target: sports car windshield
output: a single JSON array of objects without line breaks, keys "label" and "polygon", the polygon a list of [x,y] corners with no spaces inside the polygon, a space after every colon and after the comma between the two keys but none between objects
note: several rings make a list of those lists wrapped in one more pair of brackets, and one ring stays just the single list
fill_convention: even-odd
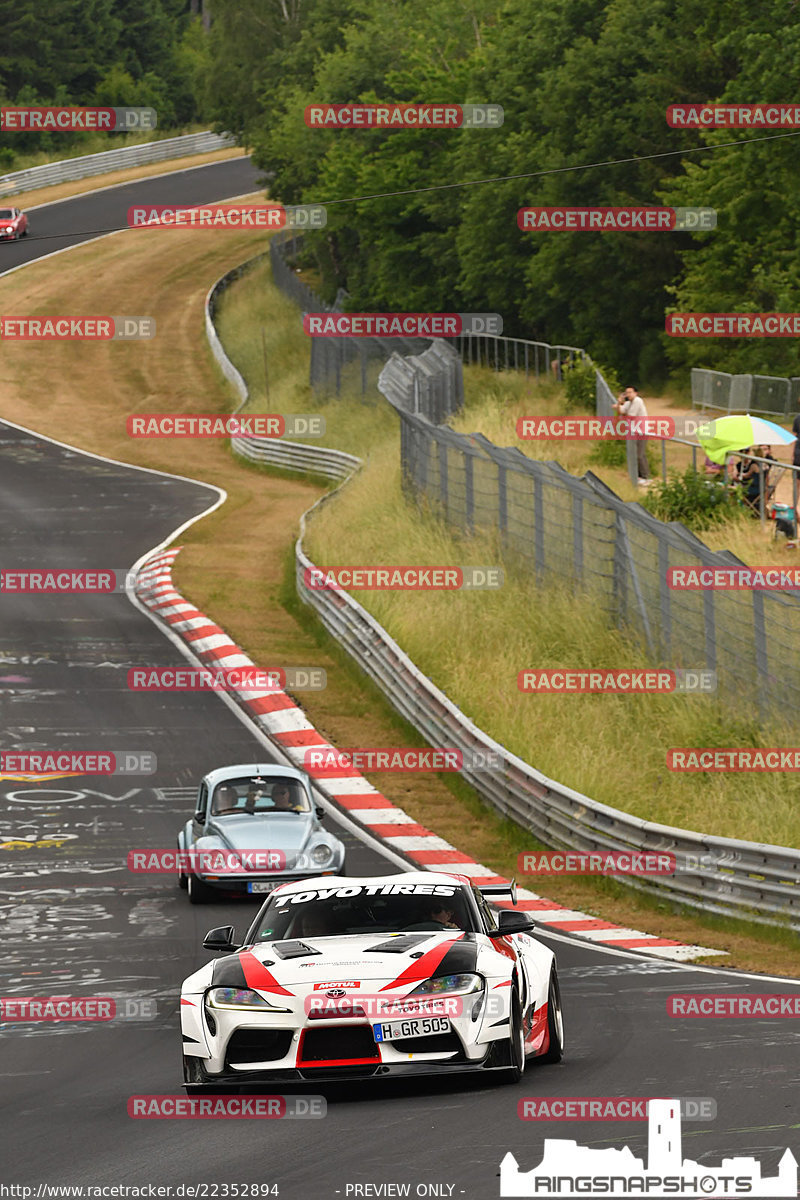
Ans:
[{"label": "sports car windshield", "polygon": [[292,813],[309,813],[311,808],[306,791],[299,781],[282,777],[245,777],[227,780],[215,788],[212,799],[211,812],[214,816],[246,812],[259,814]]},{"label": "sports car windshield", "polygon": [[0,209],[0,220],[7,220],[12,219],[14,215],[13,210],[9,209]]},{"label": "sports car windshield", "polygon": [[371,933],[478,931],[460,885],[385,885],[377,882],[373,885],[352,885],[273,895],[258,924],[255,941],[272,941],[292,938],[338,936]]}]

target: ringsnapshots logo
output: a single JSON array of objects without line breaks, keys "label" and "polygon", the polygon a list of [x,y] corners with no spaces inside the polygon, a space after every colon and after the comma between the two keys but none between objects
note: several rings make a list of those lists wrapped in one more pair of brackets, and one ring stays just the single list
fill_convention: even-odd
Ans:
[{"label": "ringsnapshots logo", "polygon": [[51,1022],[93,1022],[154,1020],[158,1016],[156,999],[149,997],[124,996],[78,997],[54,995],[50,996],[22,996],[0,997],[0,1026],[10,1023]]},{"label": "ringsnapshots logo", "polygon": [[666,111],[666,123],[673,128],[701,129],[718,128],[737,128],[775,129],[800,128],[800,105],[789,103],[752,103],[748,104],[732,103],[695,104],[671,104]]},{"label": "ringsnapshots logo", "polygon": [[519,691],[540,694],[627,694],[652,693],[675,694],[708,693],[717,691],[717,672],[704,669],[586,669],[547,668],[521,670],[518,675],[517,686]]},{"label": "ringsnapshots logo", "polygon": [[485,335],[502,335],[503,320],[500,314],[494,313],[329,313],[304,313],[303,318],[303,330],[309,337],[343,337],[352,338],[369,337],[440,338]]},{"label": "ringsnapshots logo", "polygon": [[304,569],[304,585],[311,590],[395,590],[399,591],[430,590],[489,590],[503,587],[505,572],[498,566],[360,566],[345,566],[311,567]]},{"label": "ringsnapshots logo", "polygon": [[127,210],[127,227],[132,228],[215,229],[258,231],[284,229],[319,229],[327,226],[327,211],[323,205],[281,205],[228,204],[185,207],[166,205],[132,206]]},{"label": "ringsnapshots logo", "polygon": [[759,1162],[752,1156],[723,1158],[720,1168],[683,1157],[682,1143],[681,1101],[677,1098],[649,1100],[647,1161],[634,1155],[628,1146],[618,1149],[581,1146],[571,1139],[544,1139],[541,1162],[531,1170],[521,1171],[514,1155],[507,1152],[500,1165],[500,1196],[504,1198],[519,1197],[577,1197],[591,1195],[610,1197],[682,1197],[693,1200],[700,1196],[721,1198],[733,1195],[774,1198],[797,1197],[797,1160],[788,1148],[781,1157],[776,1177],[763,1177]]},{"label": "ringsnapshots logo", "polygon": [[303,769],[318,776],[347,776],[355,772],[385,771],[394,772],[458,772],[502,769],[503,761],[501,753],[488,750],[430,749],[413,749],[401,747],[363,748],[339,750],[332,747],[314,747],[306,749],[303,759]]},{"label": "ringsnapshots logo", "polygon": [[518,857],[518,869],[521,874],[550,876],[573,875],[626,875],[643,876],[676,874],[676,854],[652,851],[595,851],[589,852],[567,851],[535,851],[521,853]]},{"label": "ringsnapshots logo", "polygon": [[319,1119],[326,1116],[327,1102],[324,1096],[298,1095],[187,1095],[150,1095],[132,1095],[127,1102],[127,1116],[137,1119]]},{"label": "ringsnapshots logo", "polygon": [[0,107],[0,131],[4,133],[13,132],[48,131],[96,131],[114,132],[155,129],[157,125],[157,114],[155,109],[148,107],[67,107],[39,106],[9,107]]},{"label": "ringsnapshots logo", "polygon": [[295,667],[263,669],[252,666],[229,668],[205,668],[143,667],[128,669],[126,686],[133,691],[177,692],[218,691],[253,693],[259,695],[279,693],[283,691],[317,691],[326,689],[327,677],[325,669],[317,667]]},{"label": "ringsnapshots logo", "polygon": [[39,749],[27,751],[0,751],[0,777],[16,779],[32,779],[66,775],[107,776],[151,776],[157,772],[157,756],[149,751],[60,751]]},{"label": "ringsnapshots logo", "polygon": [[[649,1119],[651,1101],[656,1098],[605,1096],[579,1097],[523,1097],[518,1101],[517,1112],[520,1120],[537,1121],[645,1121]],[[679,1102],[682,1120],[704,1122],[716,1120],[717,1115],[717,1104],[715,1099],[707,1097],[682,1097]]]},{"label": "ringsnapshots logo", "polygon": [[140,413],[128,417],[126,424],[128,436],[132,438],[268,438],[323,437],[326,431],[326,419],[318,414],[256,414],[252,416],[236,415],[169,413]]},{"label": "ringsnapshots logo", "polygon": [[156,337],[156,319],[148,316],[73,316],[57,315],[43,316],[22,316],[0,315],[0,341],[77,341],[146,340]]},{"label": "ringsnapshots logo", "polygon": [[521,231],[587,231],[591,232],[680,231],[702,232],[715,229],[717,225],[717,211],[707,207],[591,207],[548,206],[519,208],[516,222]]},{"label": "ringsnapshots logo", "polygon": [[800,313],[723,313],[673,312],[665,316],[665,332],[672,337],[745,338],[772,337],[800,337]]},{"label": "ringsnapshots logo", "polygon": [[468,104],[446,103],[352,103],[327,103],[307,105],[304,112],[305,123],[309,128],[340,129],[377,129],[394,130],[403,129],[426,130],[459,129],[493,129],[501,127],[504,121],[504,110],[501,105],[492,103]]}]

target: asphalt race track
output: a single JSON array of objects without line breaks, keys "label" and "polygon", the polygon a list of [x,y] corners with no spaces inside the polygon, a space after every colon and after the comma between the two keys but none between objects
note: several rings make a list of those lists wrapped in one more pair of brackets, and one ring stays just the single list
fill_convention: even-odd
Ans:
[{"label": "asphalt race track", "polygon": [[[181,1094],[179,982],[206,959],[201,936],[212,925],[249,923],[254,909],[248,901],[193,907],[169,875],[131,875],[124,864],[128,849],[144,846],[172,847],[201,775],[216,764],[271,757],[250,727],[214,694],[130,693],[125,678],[129,666],[183,664],[180,653],[124,595],[54,597],[0,595],[0,747],[155,752],[159,764],[155,776],[63,779],[50,785],[0,784],[0,995],[101,995],[156,999],[157,1019],[90,1024],[8,1023],[0,1028],[1,1181],[10,1184],[48,1184],[146,1185],[271,1183],[289,1200],[356,1195],[351,1185],[409,1184],[410,1195],[497,1197],[499,1163],[510,1149],[525,1170],[540,1162],[543,1137],[571,1138],[595,1148],[628,1146],[646,1157],[646,1123],[523,1123],[516,1114],[522,1096],[712,1096],[719,1107],[715,1122],[683,1122],[684,1153],[711,1167],[730,1155],[755,1155],[769,1176],[786,1148],[800,1149],[797,1130],[798,1036],[793,1020],[673,1020],[666,1015],[666,999],[673,992],[792,992],[794,985],[684,967],[556,936],[567,1032],[567,1054],[561,1065],[530,1068],[520,1085],[489,1085],[480,1080],[301,1087],[299,1092],[326,1095],[328,1116],[318,1121],[132,1120],[125,1107],[132,1094]],[[181,525],[216,503],[214,489],[94,459],[0,423],[0,564],[16,568],[50,566],[127,568]],[[31,238],[2,249],[1,263],[11,267],[86,239],[86,231],[120,227],[130,203],[198,203],[253,191],[256,175],[247,160],[234,160],[41,208],[33,213]],[[347,841],[350,872],[376,875],[388,868],[380,853],[330,816],[325,821]]]}]

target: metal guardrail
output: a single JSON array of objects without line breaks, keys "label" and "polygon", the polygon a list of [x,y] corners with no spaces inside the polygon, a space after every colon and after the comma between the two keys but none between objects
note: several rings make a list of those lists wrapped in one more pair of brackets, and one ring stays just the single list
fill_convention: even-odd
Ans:
[{"label": "metal guardrail", "polygon": [[[631,886],[708,912],[800,929],[800,851],[703,834],[645,821],[593,800],[542,774],[480,730],[420,671],[384,629],[348,593],[307,587],[305,572],[316,568],[303,549],[307,518],[331,495],[322,498],[301,520],[301,533],[296,545],[296,584],[299,597],[315,611],[327,630],[379,687],[392,704],[433,746],[458,748],[470,762],[472,752],[493,752],[504,765],[493,771],[464,769],[462,775],[495,810],[527,830],[545,845],[585,852],[617,850],[675,853],[678,865],[675,876],[625,877],[622,881]],[[691,856],[713,855],[715,863],[707,868],[697,864]]]},{"label": "metal guardrail", "polygon": [[[270,465],[290,470],[341,480],[348,476],[362,464],[358,457],[330,448],[263,437],[232,437],[231,446],[235,453],[253,463]],[[216,330],[214,319],[220,297],[233,282],[251,270],[270,254],[269,250],[247,260],[218,279],[207,293],[204,307],[206,333],[212,353],[224,375],[234,388],[240,400],[235,412],[240,413],[249,401],[249,392],[244,378],[226,354]]]},{"label": "metal guardrail", "polygon": [[185,156],[211,152],[235,146],[236,142],[232,135],[203,132],[125,147],[40,165],[0,176],[0,196],[14,195],[25,191],[89,177],[128,167],[143,165]]},{"label": "metal guardrail", "polygon": [[800,377],[776,377],[754,374],[735,374],[693,367],[691,373],[692,404],[694,409],[714,409],[729,412],[763,413],[788,420],[797,412],[797,406],[800,399]]},{"label": "metal guardrail", "polygon": [[[800,930],[800,851],[706,834],[645,821],[594,800],[542,774],[480,730],[414,664],[380,624],[346,592],[308,588],[305,572],[316,568],[302,547],[308,520],[319,507],[331,499],[335,492],[321,498],[301,519],[300,535],[296,544],[296,585],[299,597],[315,611],[330,634],[342,645],[397,709],[431,745],[459,748],[468,762],[473,750],[497,754],[504,766],[491,772],[465,769],[462,774],[489,805],[547,845],[584,852],[616,850],[674,853],[679,867],[674,876],[616,877],[627,885],[706,912]],[[233,449],[246,457],[286,467],[323,474],[349,475],[361,460],[338,451],[290,443],[283,461],[265,456],[280,450],[281,443],[270,439],[232,439]],[[708,866],[698,865],[695,860],[706,854],[716,860]]]}]

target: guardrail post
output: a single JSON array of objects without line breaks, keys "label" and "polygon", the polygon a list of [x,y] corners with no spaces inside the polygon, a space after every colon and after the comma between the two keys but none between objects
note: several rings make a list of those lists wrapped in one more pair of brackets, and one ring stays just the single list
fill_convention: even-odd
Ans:
[{"label": "guardrail post", "polygon": [[573,492],[572,499],[573,533],[573,566],[576,582],[581,582],[583,578],[583,550],[584,546],[583,529],[583,499],[577,494]]},{"label": "guardrail post", "polygon": [[671,654],[671,644],[672,640],[671,629],[671,596],[667,581],[667,574],[669,567],[669,550],[666,542],[662,537],[658,543],[659,573],[659,595],[661,619],[661,639],[664,659],[670,660]]}]

